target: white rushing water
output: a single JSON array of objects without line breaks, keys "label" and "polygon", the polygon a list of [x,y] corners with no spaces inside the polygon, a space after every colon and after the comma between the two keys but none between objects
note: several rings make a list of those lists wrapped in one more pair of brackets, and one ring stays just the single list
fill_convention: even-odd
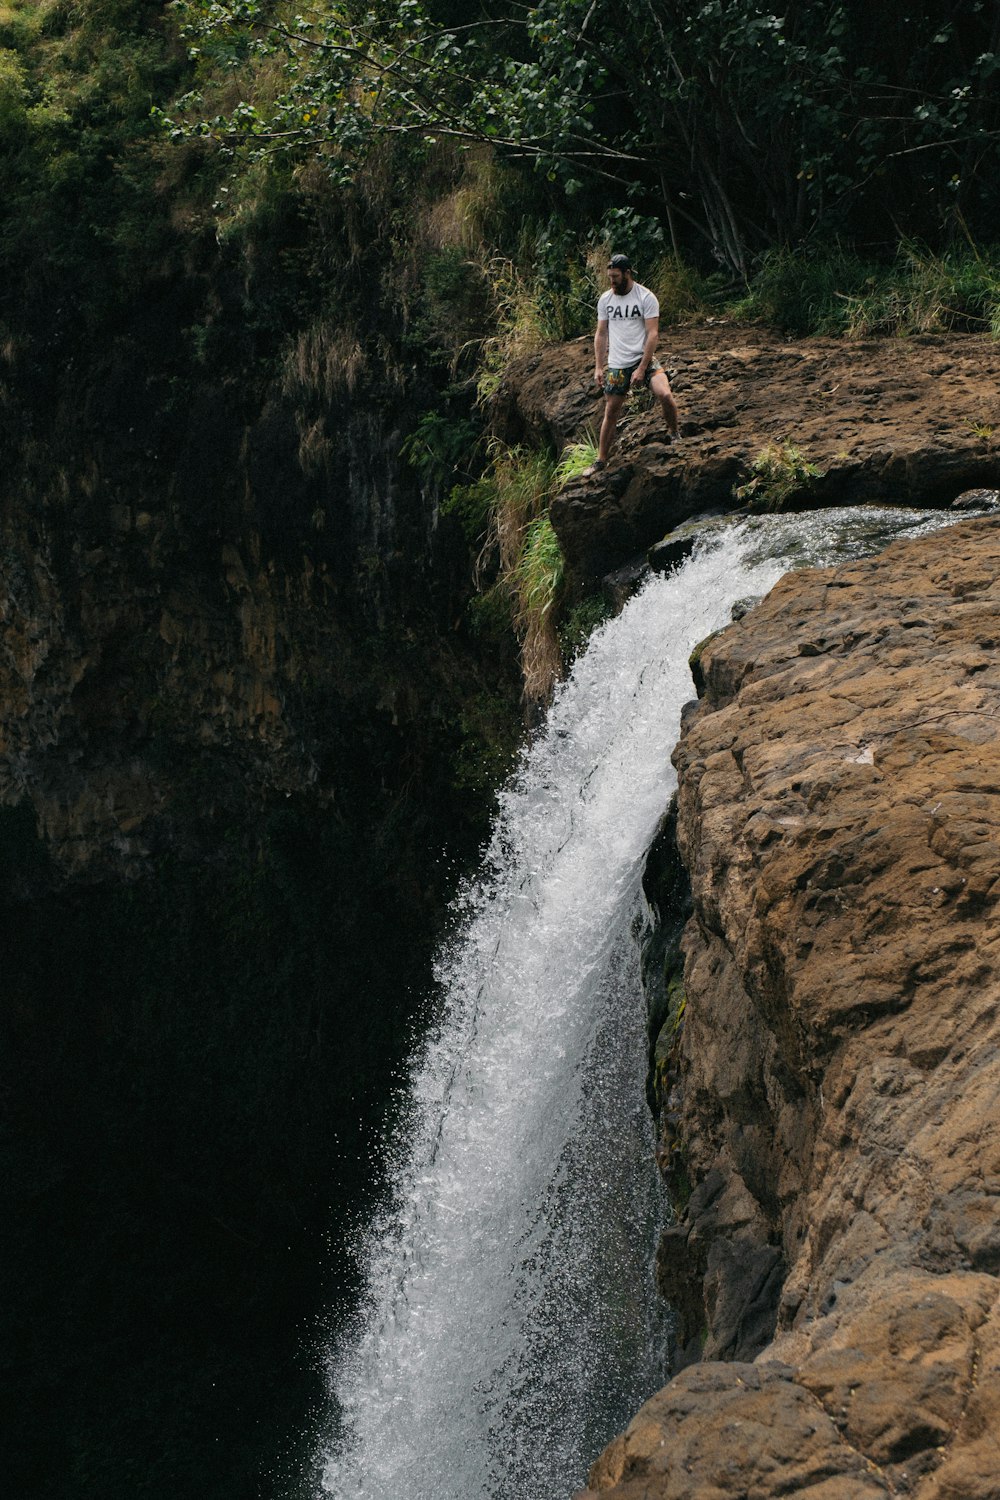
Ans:
[{"label": "white rushing water", "polygon": [[663,1334],[651,1278],[659,1205],[644,1092],[645,1022],[635,938],[642,859],[674,786],[670,759],[683,703],[694,695],[687,660],[694,644],[728,621],[734,600],[765,592],[790,565],[834,561],[881,545],[885,529],[910,534],[942,524],[940,517],[868,510],[765,519],[718,529],[674,575],[652,578],[619,617],[596,633],[504,793],[482,876],[464,895],[457,936],[438,962],[443,1011],[414,1065],[392,1173],[393,1200],[365,1247],[367,1297],[346,1346],[330,1355],[337,1434],[325,1463],[323,1493],[345,1500],[557,1500],[582,1484],[590,1461],[662,1379]]}]

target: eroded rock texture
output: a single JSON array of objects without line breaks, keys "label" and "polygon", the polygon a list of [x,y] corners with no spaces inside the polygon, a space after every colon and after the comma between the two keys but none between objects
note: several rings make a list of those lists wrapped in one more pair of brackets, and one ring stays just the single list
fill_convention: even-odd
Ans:
[{"label": "eroded rock texture", "polygon": [[787,576],[755,611],[703,649],[704,698],[688,715],[677,757],[680,778],[678,838],[692,877],[694,914],[685,931],[686,1018],[664,1077],[662,1154],[691,1197],[660,1251],[661,1280],[680,1310],[682,1370],[595,1464],[588,1491],[626,1500],[798,1495],[825,1500],[898,1494],[929,1500],[983,1500],[1000,1495],[1000,937],[995,915],[1000,888],[1000,522],[988,519],[892,547],[874,560]]}]

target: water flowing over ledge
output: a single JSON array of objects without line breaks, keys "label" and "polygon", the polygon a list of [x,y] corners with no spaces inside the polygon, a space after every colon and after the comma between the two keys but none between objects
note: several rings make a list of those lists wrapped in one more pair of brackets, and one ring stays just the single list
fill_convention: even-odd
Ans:
[{"label": "water flowing over ledge", "polygon": [[945,522],[938,516],[854,511],[756,520],[712,531],[677,574],[651,580],[618,617],[596,634],[503,795],[482,875],[462,896],[458,935],[440,959],[441,1014],[411,1072],[410,1101],[399,1130],[390,1208],[369,1233],[365,1302],[347,1346],[331,1355],[331,1387],[339,1418],[323,1481],[324,1494],[360,1500],[549,1500],[580,1483],[592,1457],[660,1381],[663,1338],[649,1268],[659,1209],[642,1088],[646,1040],[634,937],[642,858],[672,790],[670,759],[683,703],[693,695],[687,657],[698,640],[727,622],[735,600],[767,591],[787,568],[871,551],[891,534],[920,532]]}]

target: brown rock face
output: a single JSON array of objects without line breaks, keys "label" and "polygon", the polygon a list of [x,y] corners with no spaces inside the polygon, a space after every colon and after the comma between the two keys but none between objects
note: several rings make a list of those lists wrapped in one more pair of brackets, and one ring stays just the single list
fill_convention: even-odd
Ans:
[{"label": "brown rock face", "polygon": [[78,545],[58,560],[47,537],[40,542],[17,528],[16,512],[4,529],[4,541],[19,563],[0,576],[0,804],[31,798],[46,845],[65,874],[120,872],[136,877],[173,834],[171,806],[184,775],[202,752],[225,753],[249,789],[275,788],[288,793],[317,782],[316,760],[287,707],[298,679],[324,670],[324,659],[336,658],[342,632],[327,622],[333,581],[304,562],[292,577],[260,561],[259,546],[222,545],[218,575],[210,582],[179,562],[168,518],[119,509],[105,545],[85,551]]},{"label": "brown rock face", "polygon": [[[37,484],[13,463],[0,477],[0,816],[8,806],[28,808],[60,875],[138,879],[168,850],[199,859],[216,857],[220,826],[257,819],[267,801],[303,795],[321,809],[343,804],[383,752],[405,786],[442,777],[438,747],[423,752],[423,729],[448,722],[447,687],[471,667],[470,654],[451,628],[464,587],[448,544],[432,526],[419,491],[399,468],[397,434],[374,409],[344,421],[330,463],[308,473],[293,445],[295,412],[282,407],[246,425],[223,407],[216,415],[214,448],[205,432],[204,391],[191,392],[191,428],[162,461],[131,467],[111,417],[105,414],[106,445],[85,463],[73,411],[66,413],[65,467],[51,454]],[[397,778],[393,768],[377,784],[390,787]]]},{"label": "brown rock face", "polygon": [[698,1358],[648,1404],[593,1468],[588,1493],[648,1500],[807,1494],[817,1500],[904,1494],[927,1500],[987,1500],[1000,1492],[1000,927],[1000,520],[967,522],[933,538],[895,544],[874,560],[786,577],[752,614],[703,648],[704,696],[687,720],[676,758],[680,777],[678,839],[692,877],[694,912],[685,935],[686,1014],[665,1109],[674,1158],[683,1157],[691,1200],[660,1251],[661,1278],[680,1309],[681,1362]]},{"label": "brown rock face", "polygon": [[[751,462],[768,444],[792,443],[824,476],[790,499],[791,506],[881,502],[915,504],[949,503],[964,487],[995,486],[1000,478],[1000,431],[992,417],[1000,371],[1000,345],[983,336],[949,335],[857,342],[824,338],[788,341],[763,329],[729,326],[663,330],[661,349],[681,410],[683,441],[673,448],[664,443],[660,414],[638,395],[626,409],[617,450],[606,475],[567,486],[552,504],[551,517],[571,569],[581,579],[598,577],[645,549],[686,518],[714,508],[733,509],[735,487],[748,480]],[[600,426],[602,403],[592,384],[592,343],[587,337],[527,358],[512,368],[497,406],[497,422],[512,437],[562,444]]]}]

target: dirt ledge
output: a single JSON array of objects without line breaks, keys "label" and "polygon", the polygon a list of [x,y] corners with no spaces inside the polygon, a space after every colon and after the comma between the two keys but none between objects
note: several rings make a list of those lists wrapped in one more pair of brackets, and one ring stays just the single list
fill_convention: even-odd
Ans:
[{"label": "dirt ledge", "polygon": [[[663,443],[661,420],[641,394],[623,422],[619,447],[605,476],[569,485],[552,504],[551,515],[572,573],[582,582],[600,577],[643,551],[681,521],[709,510],[734,508],[733,488],[747,479],[750,463],[767,443],[791,442],[825,474],[809,493],[793,497],[792,506],[867,503],[946,505],[965,489],[1000,485],[1000,424],[996,407],[1000,373],[1000,343],[979,335],[928,335],[858,342],[821,338],[789,341],[759,328],[725,324],[664,331],[660,350],[681,408],[683,442],[672,448]],[[599,427],[602,403],[592,386],[592,340],[584,338],[524,358],[511,367],[494,406],[496,429],[510,441],[565,443]]]}]

